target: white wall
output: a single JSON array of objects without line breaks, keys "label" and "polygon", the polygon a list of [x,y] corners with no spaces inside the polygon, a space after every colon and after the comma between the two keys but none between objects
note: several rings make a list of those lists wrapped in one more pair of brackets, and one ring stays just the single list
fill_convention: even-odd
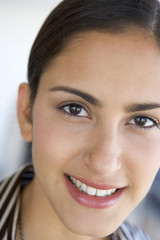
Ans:
[{"label": "white wall", "polygon": [[49,13],[61,0],[13,0],[0,0],[0,100],[0,170],[0,179],[5,176],[11,174],[20,164],[22,156],[24,143],[20,135],[20,134],[16,117],[16,103],[18,86],[20,82],[26,81],[27,64],[30,48],[41,25]]}]

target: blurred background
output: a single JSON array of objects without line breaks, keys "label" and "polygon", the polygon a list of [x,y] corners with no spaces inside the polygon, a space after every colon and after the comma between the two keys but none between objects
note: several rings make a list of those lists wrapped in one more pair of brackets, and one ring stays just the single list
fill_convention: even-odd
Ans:
[{"label": "blurred background", "polygon": [[[0,94],[1,98],[0,105],[0,180],[14,172],[28,157],[28,144],[23,141],[20,135],[16,115],[16,106],[18,86],[21,82],[27,81],[26,74],[27,76],[27,63],[30,50],[32,44],[40,27],[49,13],[61,0],[13,0],[0,0],[0,79]],[[138,226],[139,226],[150,235],[153,240],[160,240],[160,172],[158,174],[149,193],[144,200],[129,217],[128,220]]]}]

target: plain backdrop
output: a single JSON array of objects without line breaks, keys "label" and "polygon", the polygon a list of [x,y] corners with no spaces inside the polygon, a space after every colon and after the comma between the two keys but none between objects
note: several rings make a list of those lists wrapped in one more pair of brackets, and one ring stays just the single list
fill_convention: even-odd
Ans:
[{"label": "plain backdrop", "polygon": [[16,106],[18,86],[21,82],[27,81],[26,74],[27,76],[27,65],[29,53],[33,42],[42,24],[50,12],[61,0],[0,0],[0,179],[9,175],[17,169],[22,162],[24,150],[24,143],[20,135],[20,134],[16,117]]}]

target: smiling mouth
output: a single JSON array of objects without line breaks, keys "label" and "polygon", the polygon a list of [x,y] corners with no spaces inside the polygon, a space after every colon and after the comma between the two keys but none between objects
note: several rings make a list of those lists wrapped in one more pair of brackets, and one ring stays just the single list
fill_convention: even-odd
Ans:
[{"label": "smiling mouth", "polygon": [[78,190],[91,196],[104,197],[110,196],[112,195],[120,189],[116,188],[113,188],[105,190],[103,189],[99,189],[91,187],[76,179],[70,176],[68,176],[69,181],[73,184],[75,188],[79,189]]}]

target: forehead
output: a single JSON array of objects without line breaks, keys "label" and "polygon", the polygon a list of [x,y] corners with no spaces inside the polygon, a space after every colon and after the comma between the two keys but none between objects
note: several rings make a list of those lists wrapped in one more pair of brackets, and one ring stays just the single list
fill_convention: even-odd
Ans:
[{"label": "forehead", "polygon": [[103,67],[103,62],[106,68],[109,67],[113,67],[112,60],[114,60],[115,65],[116,63],[120,64],[119,67],[127,67],[144,62],[152,67],[157,65],[159,62],[160,54],[160,50],[153,37],[149,33],[142,31],[133,29],[133,31],[129,31],[125,33],[119,34],[99,33],[101,32],[92,31],[84,33],[80,33],[74,36],[55,59],[51,64],[51,68],[58,67],[59,63],[65,62],[65,65],[59,64],[64,68],[70,64],[74,65],[78,64],[79,67],[85,64],[88,69],[91,62],[98,64]]},{"label": "forehead", "polygon": [[79,51],[82,53],[85,51],[85,53],[92,53],[98,50],[98,51],[105,50],[109,53],[109,49],[118,51],[123,48],[124,51],[124,49],[128,50],[133,51],[137,48],[142,51],[147,53],[148,50],[152,50],[155,54],[160,54],[159,50],[160,50],[153,35],[146,31],[142,29],[143,30],[139,29],[133,27],[131,31],[131,29],[125,32],[119,33],[100,32],[96,31],[92,31],[84,32],[73,35],[59,55],[58,57],[66,56],[64,55],[72,54]]},{"label": "forehead", "polygon": [[95,86],[95,89],[100,90],[105,86],[106,88],[111,90],[111,84],[114,91],[118,86],[118,90],[127,88],[127,92],[131,87],[135,91],[144,89],[149,94],[155,89],[160,89],[160,51],[154,39],[147,33],[138,30],[134,30],[129,32],[121,34],[115,34],[101,33],[93,31],[91,32],[78,34],[71,40],[67,46],[55,60],[51,64],[44,75],[48,75],[47,79],[52,85],[56,78],[61,82],[65,84],[70,85],[73,87],[86,88],[87,91],[91,87]]}]

